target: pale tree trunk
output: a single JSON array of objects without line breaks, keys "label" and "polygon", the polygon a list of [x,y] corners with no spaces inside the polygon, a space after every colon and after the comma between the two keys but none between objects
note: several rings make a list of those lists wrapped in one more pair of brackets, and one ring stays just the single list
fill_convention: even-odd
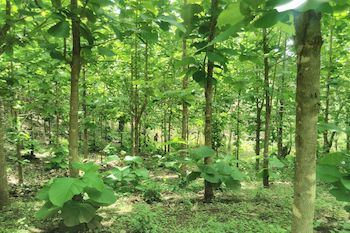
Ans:
[{"label": "pale tree trunk", "polygon": [[6,158],[6,152],[4,146],[4,122],[5,120],[4,115],[4,111],[2,99],[0,96],[0,208],[1,208],[6,205],[9,204],[9,192],[7,179]]},{"label": "pale tree trunk", "polygon": [[[188,104],[185,100],[182,103],[182,119],[181,136],[182,140],[186,143],[182,145],[183,152],[182,150],[182,156],[185,157],[187,153],[185,151],[188,147],[188,127],[189,115]],[[187,41],[185,37],[184,37],[182,41],[182,56],[184,59],[187,55]],[[185,73],[185,75],[182,81],[182,88],[185,92],[187,89],[189,80],[187,75]],[[181,175],[185,175],[187,169],[185,165],[182,165],[181,170]],[[187,4],[187,0],[184,0],[183,2],[184,8]],[[188,69],[188,65],[184,68],[185,72]]]},{"label": "pale tree trunk", "polygon": [[73,49],[72,53],[71,74],[71,85],[70,102],[69,125],[69,160],[70,176],[75,177],[79,175],[79,170],[72,167],[72,164],[79,161],[79,124],[78,120],[79,102],[79,79],[81,66],[80,47],[80,21],[78,17],[78,5],[77,0],[71,0],[72,27],[72,35]]},{"label": "pale tree trunk", "polygon": [[265,122],[264,141],[263,162],[263,186],[267,188],[268,186],[269,188],[269,146],[270,128],[271,110],[271,106],[269,88],[270,87],[269,82],[269,60],[267,56],[269,52],[267,33],[266,29],[263,29],[263,42],[264,64],[264,73],[265,95]]},{"label": "pale tree trunk", "polygon": [[239,91],[237,107],[236,112],[236,144],[236,159],[237,161],[236,166],[239,167],[239,162],[238,162],[240,158],[239,156],[240,140],[240,109],[241,95],[241,91]]},{"label": "pale tree trunk", "polygon": [[[213,106],[212,108],[213,102],[213,85],[214,62],[208,60],[207,69],[207,77],[205,89],[205,103],[206,101],[205,110],[205,127],[204,131],[205,139],[205,145],[212,148],[213,147],[212,132],[212,120]],[[211,17],[210,24],[208,41],[209,43],[214,40],[216,31],[216,27],[219,10],[218,6],[219,4],[219,0],[211,0]],[[213,184],[205,180],[205,184],[204,201],[207,202],[211,202],[214,197]],[[207,164],[212,163],[212,158],[208,157],[203,161]],[[208,47],[208,51],[214,51],[214,45]]]},{"label": "pale tree trunk", "polygon": [[[4,109],[1,95],[0,97],[0,209],[5,206],[9,204],[9,193],[7,177],[6,154],[6,152],[4,146],[5,139],[4,138],[5,129],[4,128],[5,119],[4,114]],[[0,56],[2,55],[5,50],[6,42],[5,44],[7,34],[10,29],[10,25],[9,18],[11,14],[11,4],[10,0],[6,0],[6,6],[5,13],[8,18],[6,19],[5,23],[0,29]]]},{"label": "pale tree trunk", "polygon": [[317,124],[320,105],[320,50],[322,45],[321,24],[321,14],[313,9],[305,12],[296,14],[295,19],[296,37],[295,42],[297,54],[297,76],[296,99],[296,136],[295,140],[296,144],[296,163],[294,189],[293,219],[292,226],[292,233],[313,233],[313,227],[316,187],[316,162],[317,140]]}]

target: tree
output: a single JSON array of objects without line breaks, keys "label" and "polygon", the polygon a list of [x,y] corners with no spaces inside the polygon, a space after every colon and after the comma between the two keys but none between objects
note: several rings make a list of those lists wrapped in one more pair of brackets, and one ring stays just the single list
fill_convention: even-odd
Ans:
[{"label": "tree", "polygon": [[297,53],[297,72],[296,107],[296,163],[294,187],[293,221],[292,228],[292,233],[309,233],[313,232],[313,224],[315,203],[316,181],[316,172],[315,168],[316,164],[317,134],[317,124],[320,105],[320,50],[322,45],[321,24],[321,13],[315,10],[307,10],[309,11],[295,13],[295,22],[296,36],[295,45]]},{"label": "tree", "polygon": [[71,74],[71,85],[70,102],[69,125],[69,148],[70,170],[70,176],[78,176],[80,171],[72,167],[72,163],[79,161],[79,120],[78,116],[79,106],[79,80],[81,67],[80,46],[80,20],[78,14],[78,0],[71,0],[71,11],[72,19],[71,17],[72,25],[72,37],[73,49],[72,53]]}]

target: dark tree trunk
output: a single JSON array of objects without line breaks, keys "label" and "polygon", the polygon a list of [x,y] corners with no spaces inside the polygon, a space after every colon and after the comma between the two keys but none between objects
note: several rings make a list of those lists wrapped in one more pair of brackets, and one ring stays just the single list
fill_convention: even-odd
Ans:
[{"label": "dark tree trunk", "polygon": [[[212,130],[212,119],[213,107],[212,109],[213,101],[213,84],[214,62],[209,60],[208,59],[207,70],[207,76],[205,90],[205,100],[206,104],[205,109],[205,128],[204,132],[205,138],[205,145],[212,148],[213,147]],[[219,12],[218,6],[219,4],[219,0],[211,0],[211,16],[208,41],[209,42],[213,41],[215,37],[217,20]],[[205,180],[205,184],[204,201],[207,202],[211,202],[214,197],[213,184]],[[212,163],[212,158],[209,157],[204,160],[205,164],[209,164]],[[214,45],[208,47],[208,51],[214,51]]]},{"label": "dark tree trunk", "polygon": [[79,161],[79,124],[78,120],[79,102],[79,79],[81,67],[80,46],[80,21],[78,17],[78,4],[77,0],[71,0],[72,30],[72,37],[73,49],[72,53],[71,74],[71,87],[70,102],[69,125],[69,148],[70,176],[75,177],[79,175],[79,170],[72,167],[72,164]]}]

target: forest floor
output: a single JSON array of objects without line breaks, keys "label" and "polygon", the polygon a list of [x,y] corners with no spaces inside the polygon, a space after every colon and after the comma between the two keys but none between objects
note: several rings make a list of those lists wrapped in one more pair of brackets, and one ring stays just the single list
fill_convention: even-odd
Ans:
[{"label": "forest floor", "polygon": [[[103,218],[103,228],[97,232],[115,232],[126,233],[131,232],[206,233],[277,233],[290,232],[291,218],[291,209],[293,193],[291,182],[274,182],[269,189],[262,188],[260,183],[253,181],[244,181],[241,189],[237,191],[217,191],[215,200],[209,204],[202,203],[203,189],[202,181],[195,182],[183,189],[179,187],[176,175],[162,169],[155,172],[152,176],[160,184],[161,194],[161,201],[156,203],[148,204],[143,200],[142,195],[133,194],[125,195],[120,195],[116,203],[111,206],[102,208],[98,211]],[[35,213],[43,203],[34,198],[38,190],[50,179],[58,175],[65,175],[53,170],[49,171],[45,170],[42,161],[38,161],[25,165],[25,184],[21,186],[15,184],[14,171],[12,167],[10,174],[11,194],[12,204],[0,213],[0,233],[42,232],[62,232],[59,227],[60,223],[58,218],[39,220],[35,218]],[[327,187],[320,185],[317,191],[315,231],[325,233],[344,232],[350,232],[349,216],[343,208],[343,204],[335,200],[327,191]]]}]

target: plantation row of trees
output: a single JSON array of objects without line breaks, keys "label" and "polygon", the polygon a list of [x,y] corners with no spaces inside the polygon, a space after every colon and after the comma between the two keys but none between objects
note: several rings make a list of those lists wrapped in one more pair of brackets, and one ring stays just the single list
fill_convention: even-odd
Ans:
[{"label": "plantation row of trees", "polygon": [[[161,0],[129,1],[95,0],[59,0],[15,1],[0,1],[1,16],[0,33],[0,153],[0,207],[9,203],[6,167],[8,142],[16,146],[15,156],[12,160],[17,166],[19,183],[23,183],[23,156],[34,160],[39,143],[45,143],[56,152],[68,144],[69,173],[72,178],[79,179],[79,170],[90,171],[88,168],[74,165],[83,159],[91,158],[91,153],[102,152],[108,145],[117,145],[118,149],[134,156],[178,153],[183,157],[189,156],[188,148],[200,147],[192,153],[203,161],[202,168],[208,169],[217,162],[214,153],[234,156],[238,168],[239,160],[250,158],[254,160],[257,172],[261,174],[264,188],[270,186],[269,163],[275,158],[282,160],[292,151],[296,157],[292,232],[312,232],[316,186],[316,154],[320,157],[334,150],[350,150],[349,116],[350,112],[348,89],[347,49],[349,45],[348,12],[349,1],[308,1],[299,7],[280,8],[287,1],[279,0],[257,1],[193,0],[169,1]],[[212,202],[217,182],[233,184],[240,179],[219,179],[207,170],[203,178],[203,173],[190,173],[205,179],[204,202]],[[183,176],[191,171],[184,164],[180,169]],[[346,186],[338,189],[348,193]],[[326,177],[332,173],[322,170]],[[53,204],[64,204],[50,200]]]}]

